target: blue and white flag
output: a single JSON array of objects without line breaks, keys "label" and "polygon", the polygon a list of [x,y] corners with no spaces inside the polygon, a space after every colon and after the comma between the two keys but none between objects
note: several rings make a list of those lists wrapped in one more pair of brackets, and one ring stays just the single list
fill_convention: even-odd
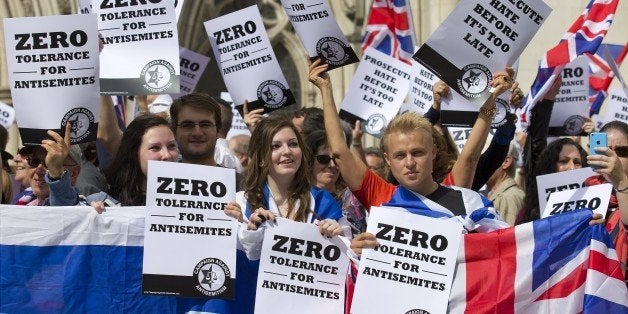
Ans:
[{"label": "blue and white flag", "polygon": [[[252,305],[240,300],[230,301],[143,295],[141,287],[145,208],[141,207],[109,208],[100,216],[90,207],[46,207],[0,206],[0,313],[182,313],[190,311],[212,313],[252,313]],[[237,289],[236,294],[241,295],[246,293]],[[251,310],[243,309],[242,306],[249,306]]]}]

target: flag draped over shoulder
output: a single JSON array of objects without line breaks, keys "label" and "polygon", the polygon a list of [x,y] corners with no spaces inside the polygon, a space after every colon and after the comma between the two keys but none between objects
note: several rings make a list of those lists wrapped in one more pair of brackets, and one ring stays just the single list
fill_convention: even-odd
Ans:
[{"label": "flag draped over shoulder", "polygon": [[530,116],[530,112],[537,102],[546,94],[565,65],[577,58],[577,57],[586,53],[592,54],[596,52],[612,23],[619,1],[620,0],[591,0],[588,4],[583,12],[570,27],[557,45],[546,52],[543,57],[536,76],[522,110],[521,121],[525,124],[529,123]]},{"label": "flag draped over shoulder", "polygon": [[592,211],[583,210],[573,213],[559,215],[517,226],[488,233],[465,234],[459,253],[448,311],[455,313],[626,313],[628,309],[628,293],[617,257],[609,236],[602,225],[588,226]]},{"label": "flag draped over shoulder", "polygon": [[589,80],[589,100],[591,104],[590,115],[598,114],[605,99],[606,98],[608,89],[615,75],[614,74],[607,60],[602,56],[607,50],[615,63],[619,67],[628,52],[628,44],[623,45],[609,44],[602,44],[600,46],[595,54],[587,54],[589,61],[589,65],[591,73]]},{"label": "flag draped over shoulder", "polygon": [[415,43],[416,43],[413,26],[410,5],[407,0],[374,0],[372,4],[364,37],[362,43],[362,50],[372,47],[380,51],[409,64],[414,51]]}]

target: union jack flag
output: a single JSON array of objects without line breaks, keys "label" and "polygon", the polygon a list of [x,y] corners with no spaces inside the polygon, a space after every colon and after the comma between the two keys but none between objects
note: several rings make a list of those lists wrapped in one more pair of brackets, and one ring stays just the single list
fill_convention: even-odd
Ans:
[{"label": "union jack flag", "polygon": [[522,108],[521,122],[525,124],[529,123],[530,112],[536,103],[546,94],[565,65],[573,60],[580,55],[587,53],[592,54],[597,50],[612,23],[619,1],[620,0],[591,0],[588,4],[583,12],[575,21],[562,38],[559,44],[547,51],[543,57],[534,82],[531,87],[530,94],[527,96],[525,104]]},{"label": "union jack flag", "polygon": [[409,64],[414,51],[416,43],[413,27],[411,11],[409,3],[405,0],[374,0],[371,9],[362,43],[362,47],[363,51],[371,47]]},{"label": "union jack flag", "polygon": [[612,70],[608,60],[602,57],[605,51],[609,51],[610,55],[618,67],[620,66],[624,58],[628,52],[628,44],[623,45],[609,44],[601,44],[596,54],[587,54],[590,61],[589,65],[591,72],[589,80],[589,100],[591,104],[590,115],[598,114],[607,95],[607,91],[615,75]]},{"label": "union jack flag", "polygon": [[592,211],[582,210],[578,212],[558,215],[518,226],[486,233],[465,234],[460,249],[451,293],[448,312],[456,313],[628,313],[628,293],[616,252],[608,234],[603,225],[589,226]]}]

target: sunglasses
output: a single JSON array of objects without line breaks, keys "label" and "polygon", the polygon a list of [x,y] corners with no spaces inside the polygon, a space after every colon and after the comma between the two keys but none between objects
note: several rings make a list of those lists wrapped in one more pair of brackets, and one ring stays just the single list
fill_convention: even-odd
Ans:
[{"label": "sunglasses", "polygon": [[37,168],[41,163],[45,168],[46,166],[45,161],[45,157],[43,158],[40,156],[31,155],[26,157],[27,164],[32,168]]},{"label": "sunglasses", "polygon": [[610,148],[613,150],[614,150],[618,157],[622,157],[624,158],[628,157],[628,146],[615,146]]},{"label": "sunglasses", "polygon": [[327,155],[315,155],[316,161],[321,164],[324,165],[330,164],[328,163],[333,160],[335,164],[336,162],[336,157],[334,157]]},{"label": "sunglasses", "polygon": [[[28,165],[32,168],[37,168],[41,163],[46,169],[47,167],[45,163],[45,157],[37,156],[27,156],[26,159]],[[63,167],[63,168],[68,169],[78,166],[79,165],[75,163],[69,164],[65,164],[64,162]]]}]

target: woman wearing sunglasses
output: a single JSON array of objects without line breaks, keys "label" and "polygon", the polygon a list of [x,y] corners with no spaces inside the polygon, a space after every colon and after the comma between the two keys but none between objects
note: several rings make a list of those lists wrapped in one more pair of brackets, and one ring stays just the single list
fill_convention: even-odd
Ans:
[{"label": "woman wearing sunglasses", "polygon": [[606,183],[611,183],[614,187],[609,204],[607,216],[606,228],[611,235],[618,256],[622,266],[622,270],[626,279],[626,266],[628,262],[628,231],[626,227],[628,224],[628,125],[620,121],[613,121],[604,125],[600,131],[607,134],[607,142],[609,146],[595,149],[598,154],[588,156],[587,160],[589,164],[599,166],[595,171],[601,175],[589,178],[584,182],[587,186]]},{"label": "woman wearing sunglasses", "polygon": [[354,236],[358,234],[366,231],[366,212],[364,207],[347,187],[341,177],[336,161],[337,156],[333,156],[330,152],[328,145],[326,131],[319,130],[310,133],[307,138],[308,146],[310,150],[314,153],[314,161],[312,167],[312,175],[318,188],[325,190],[332,194],[337,203],[341,208],[351,227],[351,231]]}]

